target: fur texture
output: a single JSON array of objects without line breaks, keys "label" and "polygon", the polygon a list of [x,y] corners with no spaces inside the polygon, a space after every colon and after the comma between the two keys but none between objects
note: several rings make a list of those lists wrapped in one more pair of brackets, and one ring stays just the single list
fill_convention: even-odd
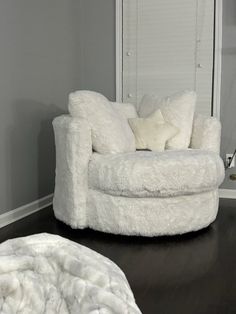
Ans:
[{"label": "fur texture", "polygon": [[[54,127],[56,144],[56,181],[53,205],[55,216],[74,228],[81,228],[90,227],[102,231],[132,235],[141,235],[150,236],[182,233],[200,229],[207,226],[215,219],[218,209],[218,194],[217,187],[223,179],[224,173],[222,162],[217,154],[208,150],[218,151],[220,139],[219,124],[212,117],[206,125],[210,133],[202,132],[199,122],[195,124],[193,145],[197,148],[204,146],[205,150],[166,151],[161,153],[145,152],[122,153],[114,155],[100,155],[92,152],[92,143],[91,128],[87,120],[64,115],[55,119],[53,123]],[[196,137],[209,136],[212,140],[210,145],[210,138],[196,141]]]},{"label": "fur texture", "polygon": [[121,115],[125,118],[127,119],[132,118],[136,118],[138,117],[136,109],[133,104],[127,103],[110,102],[113,108],[117,113]]},{"label": "fur texture", "polygon": [[160,110],[158,110],[146,118],[136,118],[128,119],[130,125],[133,132],[135,136],[136,148],[139,149],[149,149],[153,151],[165,151],[166,142],[171,138],[176,135],[179,131],[178,129],[169,123],[165,122],[165,121]]},{"label": "fur texture", "polygon": [[69,111],[73,117],[77,117],[86,120],[91,127],[92,143],[94,150],[102,154],[117,153],[124,152],[135,151],[135,139],[131,129],[126,118],[116,112],[107,98],[98,93],[90,91],[77,91],[69,94]]},{"label": "fur texture", "polygon": [[178,129],[179,129],[179,133],[177,134],[167,142],[167,148],[172,149],[186,149],[189,147],[191,134],[192,130],[193,117],[195,108],[196,100],[196,94],[194,91],[190,91],[186,91],[180,92],[164,98],[162,99],[154,95],[145,95],[142,100],[139,109],[139,117],[146,117],[156,110],[160,109],[166,122],[167,122],[173,125]]},{"label": "fur texture", "polygon": [[35,313],[58,313],[62,314],[93,313],[141,314],[136,304],[130,288],[125,276],[118,266],[107,258],[83,246],[58,236],[47,234],[40,234],[32,236],[10,240],[5,242],[0,245],[0,312],[5,314],[20,313],[28,314]]},{"label": "fur texture", "polygon": [[82,119],[74,118],[65,115],[54,119],[53,124],[55,136],[56,152],[56,172],[54,198],[54,209],[59,215],[63,215],[70,221],[77,220],[78,227],[83,228],[87,226],[87,219],[86,208],[88,184],[88,164],[92,154],[92,147],[91,130],[87,121]]},{"label": "fur texture", "polygon": [[[87,226],[93,229],[105,232],[118,234],[152,236],[169,235],[180,234],[201,229],[207,226],[215,220],[218,210],[218,190],[203,193],[165,198],[134,198],[114,196],[110,195],[94,190],[89,189],[88,193],[87,212]],[[68,224],[73,228],[78,228],[77,220],[68,221],[64,215],[59,216],[56,212],[56,217]]]},{"label": "fur texture", "polygon": [[93,154],[89,166],[89,188],[95,189],[103,192],[107,194],[131,197],[169,197],[203,192],[215,189],[222,183],[224,176],[224,166],[220,157],[215,153],[202,150],[183,150],[179,151],[169,151],[159,152],[141,151],[133,153],[110,155]]},{"label": "fur texture", "polygon": [[191,140],[191,148],[196,149],[201,149],[216,152],[218,155],[220,151],[221,127],[221,124],[216,118],[212,117],[207,117],[200,114],[196,114],[194,118],[192,135]]}]

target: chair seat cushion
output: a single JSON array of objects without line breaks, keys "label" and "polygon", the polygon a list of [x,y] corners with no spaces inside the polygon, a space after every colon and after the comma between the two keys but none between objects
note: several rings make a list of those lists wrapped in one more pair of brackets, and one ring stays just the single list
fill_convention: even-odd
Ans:
[{"label": "chair seat cushion", "polygon": [[223,162],[218,154],[202,150],[192,149],[187,150],[169,151],[159,152],[141,151],[111,155],[102,155],[94,153],[89,164],[89,188],[101,191],[107,194],[131,197],[165,197],[190,194],[198,193],[216,189],[222,182],[224,178],[224,167]]}]

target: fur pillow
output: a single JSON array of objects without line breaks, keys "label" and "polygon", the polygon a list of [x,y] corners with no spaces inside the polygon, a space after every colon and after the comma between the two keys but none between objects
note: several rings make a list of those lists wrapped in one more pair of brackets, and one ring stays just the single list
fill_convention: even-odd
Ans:
[{"label": "fur pillow", "polygon": [[128,119],[130,125],[134,133],[136,142],[136,149],[149,149],[155,151],[164,151],[167,140],[171,139],[174,136],[178,133],[178,129],[169,123],[165,122],[165,121],[160,110],[158,110],[147,118],[138,118]]},{"label": "fur pillow", "polygon": [[134,105],[130,103],[125,103],[111,102],[111,104],[115,111],[117,112],[125,118],[127,119],[130,118],[134,118],[138,117],[138,115],[136,109]]},{"label": "fur pillow", "polygon": [[138,111],[140,117],[146,117],[156,110],[160,109],[165,121],[170,123],[179,129],[179,133],[175,136],[167,141],[166,149],[187,149],[189,146],[191,137],[193,120],[194,113],[196,101],[196,93],[193,91],[184,91],[175,94],[171,96],[165,98],[161,98],[157,96],[153,95],[144,95],[139,107],[139,113]]},{"label": "fur pillow", "polygon": [[92,134],[92,142],[94,150],[101,154],[118,153],[135,151],[135,139],[131,129],[126,118],[118,113],[112,106],[106,97],[98,93],[90,91],[77,91],[69,94],[69,111],[72,116],[81,118],[87,120],[91,128]]}]

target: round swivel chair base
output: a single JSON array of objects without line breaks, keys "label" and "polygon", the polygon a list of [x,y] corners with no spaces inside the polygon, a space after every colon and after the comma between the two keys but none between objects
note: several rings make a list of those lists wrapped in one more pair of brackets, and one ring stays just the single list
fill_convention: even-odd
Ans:
[{"label": "round swivel chair base", "polygon": [[199,230],[206,227],[214,221],[217,215],[219,199],[217,190],[197,194],[165,198],[132,198],[112,196],[93,190],[89,190],[89,194],[87,206],[87,219],[88,227],[97,230],[117,234],[131,235],[154,236],[182,234],[188,232]]}]

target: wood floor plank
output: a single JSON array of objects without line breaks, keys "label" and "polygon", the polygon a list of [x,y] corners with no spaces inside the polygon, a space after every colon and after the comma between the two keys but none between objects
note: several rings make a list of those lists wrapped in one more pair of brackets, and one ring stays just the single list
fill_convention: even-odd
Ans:
[{"label": "wood floor plank", "polygon": [[171,314],[176,313],[185,314],[230,314],[236,313],[236,200],[221,199],[219,214],[216,221],[212,226],[201,231],[180,236],[149,238],[120,236],[107,234],[90,230],[74,230],[55,219],[51,207],[45,209],[8,226],[0,229],[0,242],[13,238],[44,232],[60,235],[84,245],[106,256],[118,264],[125,273],[128,279],[138,304],[144,314]]}]

